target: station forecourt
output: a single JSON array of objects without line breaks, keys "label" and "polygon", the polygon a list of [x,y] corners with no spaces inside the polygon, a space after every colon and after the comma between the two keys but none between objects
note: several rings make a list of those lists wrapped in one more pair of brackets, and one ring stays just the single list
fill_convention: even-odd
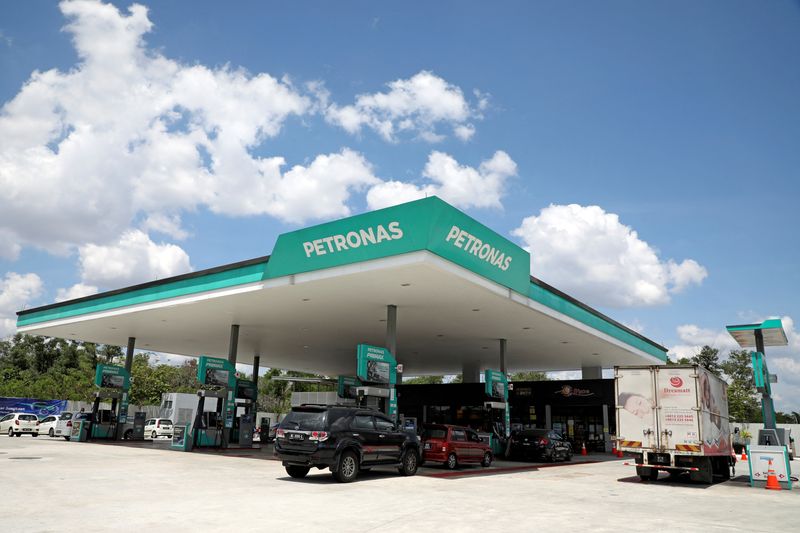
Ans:
[{"label": "station forecourt", "polygon": [[[483,402],[481,376],[485,372],[581,370],[583,380],[545,389],[533,383],[506,392],[506,432],[510,421],[567,430],[569,408],[591,407],[592,434],[610,449],[613,398],[602,381],[602,369],[620,365],[655,365],[667,362],[666,348],[530,275],[532,258],[527,251],[438,198],[431,197],[279,235],[271,255],[18,312],[18,332],[127,347],[126,368],[130,370],[134,349],[225,359],[229,364],[251,364],[257,377],[259,365],[331,376],[355,376],[357,346],[382,347],[395,358],[401,401],[397,415],[404,416],[404,404],[421,423],[436,419],[426,402],[443,403],[439,398],[454,385],[402,386],[402,375],[462,374],[464,384],[457,387],[460,402],[502,408],[498,402]],[[560,392],[564,405],[551,408]]]}]

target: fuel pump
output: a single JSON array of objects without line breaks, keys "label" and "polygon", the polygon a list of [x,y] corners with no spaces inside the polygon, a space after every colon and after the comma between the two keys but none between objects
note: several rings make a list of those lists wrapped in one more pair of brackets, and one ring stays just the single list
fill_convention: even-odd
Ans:
[{"label": "fuel pump", "polygon": [[[122,394],[118,392],[96,391],[90,419],[91,428],[89,434],[91,439],[114,439],[116,435],[117,420],[116,413],[117,404]],[[99,409],[101,401],[111,399],[111,409]]]},{"label": "fuel pump", "polygon": [[355,386],[358,404],[376,409],[385,413],[393,419],[397,419],[397,399],[395,386],[397,379],[398,364],[395,358],[388,349],[359,343],[357,347],[357,378],[364,386]]},{"label": "fuel pump", "polygon": [[508,400],[508,391],[509,387],[507,376],[502,372],[488,369],[484,371],[485,393],[491,399],[483,403],[487,412],[488,421],[493,433],[491,441],[492,450],[495,455],[505,455],[510,439],[510,414]]},{"label": "fuel pump", "polygon": [[235,378],[235,393],[234,397],[235,413],[229,442],[237,444],[242,447],[251,447],[255,422],[255,418],[257,394],[257,390],[254,382],[250,380]]},{"label": "fuel pump", "polygon": [[[96,365],[95,384],[98,389],[95,394],[90,421],[89,438],[100,439],[115,439],[120,437],[117,433],[118,425],[124,424],[127,420],[128,398],[128,393],[130,386],[130,374],[122,367],[111,365]],[[100,405],[103,400],[111,400],[111,409],[100,409]],[[119,414],[117,410],[119,406]]]},{"label": "fuel pump", "polygon": [[[198,398],[197,408],[194,421],[192,425],[192,447],[223,447],[224,430],[223,423],[224,418],[222,408],[226,394],[225,390],[216,391],[201,390],[197,392]],[[216,403],[216,411],[205,411],[205,403],[207,398],[213,399]]]}]

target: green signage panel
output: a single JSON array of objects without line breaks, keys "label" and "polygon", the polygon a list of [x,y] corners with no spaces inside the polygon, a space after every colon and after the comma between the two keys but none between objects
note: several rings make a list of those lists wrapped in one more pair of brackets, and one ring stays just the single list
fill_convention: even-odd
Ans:
[{"label": "green signage panel", "polygon": [[502,401],[507,402],[508,398],[508,381],[507,377],[504,373],[494,370],[487,369],[484,374],[485,380],[485,391],[488,396]]},{"label": "green signage panel", "polygon": [[383,384],[392,386],[396,384],[397,374],[396,368],[397,361],[388,349],[364,344],[359,344],[357,348],[357,375],[360,380],[365,383]]},{"label": "green signage panel", "polygon": [[279,237],[267,267],[267,277],[272,278],[367,261],[417,251],[428,250],[475,273],[526,295],[530,281],[530,255],[517,245],[436,197],[424,199],[284,234]]},{"label": "green signage panel", "polygon": [[236,383],[235,372],[235,368],[230,362],[225,359],[206,356],[200,356],[198,364],[197,377],[198,381],[202,384],[220,386],[228,388],[234,388]]},{"label": "green signage panel", "polygon": [[337,393],[340,398],[357,398],[356,387],[361,386],[361,383],[357,377],[351,376],[338,376],[338,382]]},{"label": "green signage panel", "polygon": [[127,391],[130,387],[130,374],[122,367],[114,365],[97,365],[95,377],[95,385],[102,388],[110,388],[119,389]]},{"label": "green signage panel", "polygon": [[767,394],[771,394],[771,390],[769,373],[763,353],[759,352],[751,352],[752,365],[754,380],[754,385],[759,392],[766,392]]}]

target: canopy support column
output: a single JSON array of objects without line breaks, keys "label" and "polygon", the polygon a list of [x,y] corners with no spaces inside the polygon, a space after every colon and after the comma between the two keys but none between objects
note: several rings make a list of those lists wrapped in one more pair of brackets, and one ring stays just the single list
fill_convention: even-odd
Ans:
[{"label": "canopy support column", "polygon": [[239,330],[240,326],[237,324],[232,324],[230,331],[230,337],[228,357],[228,361],[235,367],[237,361],[238,345]]},{"label": "canopy support column", "polygon": [[[393,356],[397,359],[397,305],[387,305],[386,332],[386,347]],[[398,372],[397,375],[397,384],[402,384],[402,373]]]},{"label": "canopy support column", "polygon": [[506,374],[506,359],[507,339],[500,339],[500,369],[501,373]]}]

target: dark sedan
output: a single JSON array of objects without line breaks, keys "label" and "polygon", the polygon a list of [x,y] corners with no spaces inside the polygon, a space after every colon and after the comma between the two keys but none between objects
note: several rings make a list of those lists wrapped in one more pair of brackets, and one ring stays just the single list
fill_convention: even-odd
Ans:
[{"label": "dark sedan", "polygon": [[561,460],[570,461],[573,453],[571,443],[565,439],[561,434],[555,431],[546,429],[524,429],[511,434],[510,453],[512,458],[527,460],[552,461]]}]

